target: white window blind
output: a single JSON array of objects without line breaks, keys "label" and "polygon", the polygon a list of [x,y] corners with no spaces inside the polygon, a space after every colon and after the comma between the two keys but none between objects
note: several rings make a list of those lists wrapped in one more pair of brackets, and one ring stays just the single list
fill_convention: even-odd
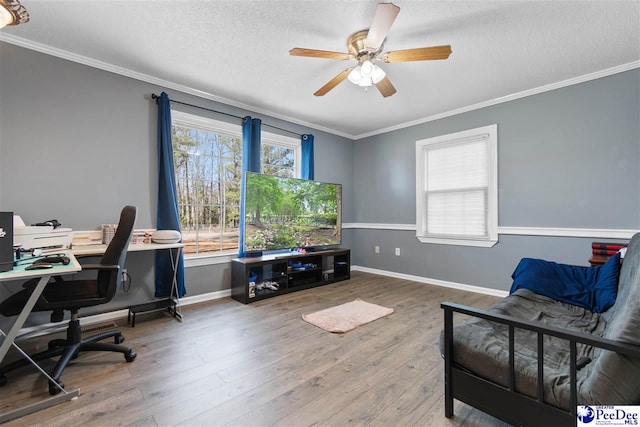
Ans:
[{"label": "white window blind", "polygon": [[427,139],[416,142],[416,209],[417,237],[421,242],[483,246],[493,246],[497,241],[497,125],[485,127]]},{"label": "white window blind", "polygon": [[460,236],[472,236],[487,237],[487,196],[488,188],[487,144],[485,138],[477,141],[453,143],[442,146],[425,146],[426,164],[425,195],[427,218],[425,234]]}]

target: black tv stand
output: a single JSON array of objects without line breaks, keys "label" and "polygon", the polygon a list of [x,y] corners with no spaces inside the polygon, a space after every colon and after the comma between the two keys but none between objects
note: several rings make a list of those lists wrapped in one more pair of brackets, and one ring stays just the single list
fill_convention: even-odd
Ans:
[{"label": "black tv stand", "polygon": [[324,285],[350,279],[350,249],[329,249],[306,253],[281,253],[250,258],[240,258],[232,260],[232,282],[231,297],[245,304],[282,294]]}]

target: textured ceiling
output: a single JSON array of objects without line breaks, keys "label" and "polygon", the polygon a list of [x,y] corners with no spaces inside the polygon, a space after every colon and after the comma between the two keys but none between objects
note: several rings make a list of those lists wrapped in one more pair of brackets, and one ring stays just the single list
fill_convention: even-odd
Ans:
[{"label": "textured ceiling", "polygon": [[30,23],[0,30],[0,39],[69,58],[84,58],[119,68],[148,80],[165,81],[186,91],[352,138],[361,137],[533,89],[614,68],[636,68],[640,59],[640,0],[481,1],[394,1],[401,9],[385,43],[385,51],[448,44],[454,51],[448,60],[387,64],[379,63],[399,92],[384,99],[374,87],[367,91],[345,81],[323,97],[314,97],[312,93],[354,62],[288,56],[289,48],[299,47],[346,52],[346,39],[350,33],[370,27],[377,1],[325,1],[167,0],[145,1],[92,0],[76,1],[21,0],[31,15]]}]

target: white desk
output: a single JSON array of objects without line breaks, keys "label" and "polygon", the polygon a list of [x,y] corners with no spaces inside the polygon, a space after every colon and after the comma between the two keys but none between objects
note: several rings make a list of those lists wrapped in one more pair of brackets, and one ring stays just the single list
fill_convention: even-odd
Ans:
[{"label": "white desk", "polygon": [[[38,278],[38,283],[30,297],[8,333],[0,330],[4,338],[0,347],[0,363],[4,359],[10,347],[13,345],[42,372],[47,375],[38,364],[26,355],[15,342],[16,337],[46,286],[52,276],[57,276],[71,274],[75,273],[81,270],[81,266],[70,251],[58,251],[58,253],[64,252],[65,256],[69,257],[71,261],[68,265],[56,264],[53,268],[37,270],[24,270],[30,264],[24,263],[16,267],[11,271],[0,273],[0,282]],[[76,398],[79,394],[79,390],[68,392],[61,387],[63,393],[28,406],[0,414],[0,424],[27,414]]]},{"label": "white desk", "polygon": [[[141,313],[162,310],[166,308],[176,318],[181,321],[183,320],[177,286],[177,268],[180,255],[184,244],[180,243],[162,244],[156,243],[144,243],[140,244],[129,244],[128,252],[165,250],[169,250],[171,254],[171,261],[173,272],[171,294],[169,298],[161,299],[148,303],[135,305],[129,307],[129,314],[128,319],[129,323],[133,328],[135,325],[135,315],[139,312]],[[72,250],[77,257],[88,256],[101,256],[106,251],[107,245],[103,244],[99,245],[77,245]]]}]

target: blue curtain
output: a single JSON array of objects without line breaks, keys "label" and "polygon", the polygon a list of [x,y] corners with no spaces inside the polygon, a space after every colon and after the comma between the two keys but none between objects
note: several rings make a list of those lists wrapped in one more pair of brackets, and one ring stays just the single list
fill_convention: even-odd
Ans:
[{"label": "blue curtain", "polygon": [[246,172],[260,172],[261,138],[261,119],[253,119],[249,116],[243,117],[243,143],[242,174],[243,176],[241,188],[240,213],[239,234],[239,257],[246,256],[244,249],[245,210],[244,198],[245,190],[245,181],[244,176]]},{"label": "blue curtain", "polygon": [[314,180],[314,136],[311,134],[303,134],[301,137],[302,160],[301,169],[301,178],[309,180]]},{"label": "blue curtain", "polygon": [[[172,133],[170,102],[168,95],[164,91],[157,100],[158,108],[158,168],[159,178],[158,185],[157,230],[174,230],[181,231],[178,208],[171,137]],[[155,297],[170,297],[173,282],[172,251],[161,250],[156,252],[155,267]],[[184,282],[184,258],[181,252],[176,269],[176,277],[178,288],[178,297],[183,297],[186,293]]]}]

